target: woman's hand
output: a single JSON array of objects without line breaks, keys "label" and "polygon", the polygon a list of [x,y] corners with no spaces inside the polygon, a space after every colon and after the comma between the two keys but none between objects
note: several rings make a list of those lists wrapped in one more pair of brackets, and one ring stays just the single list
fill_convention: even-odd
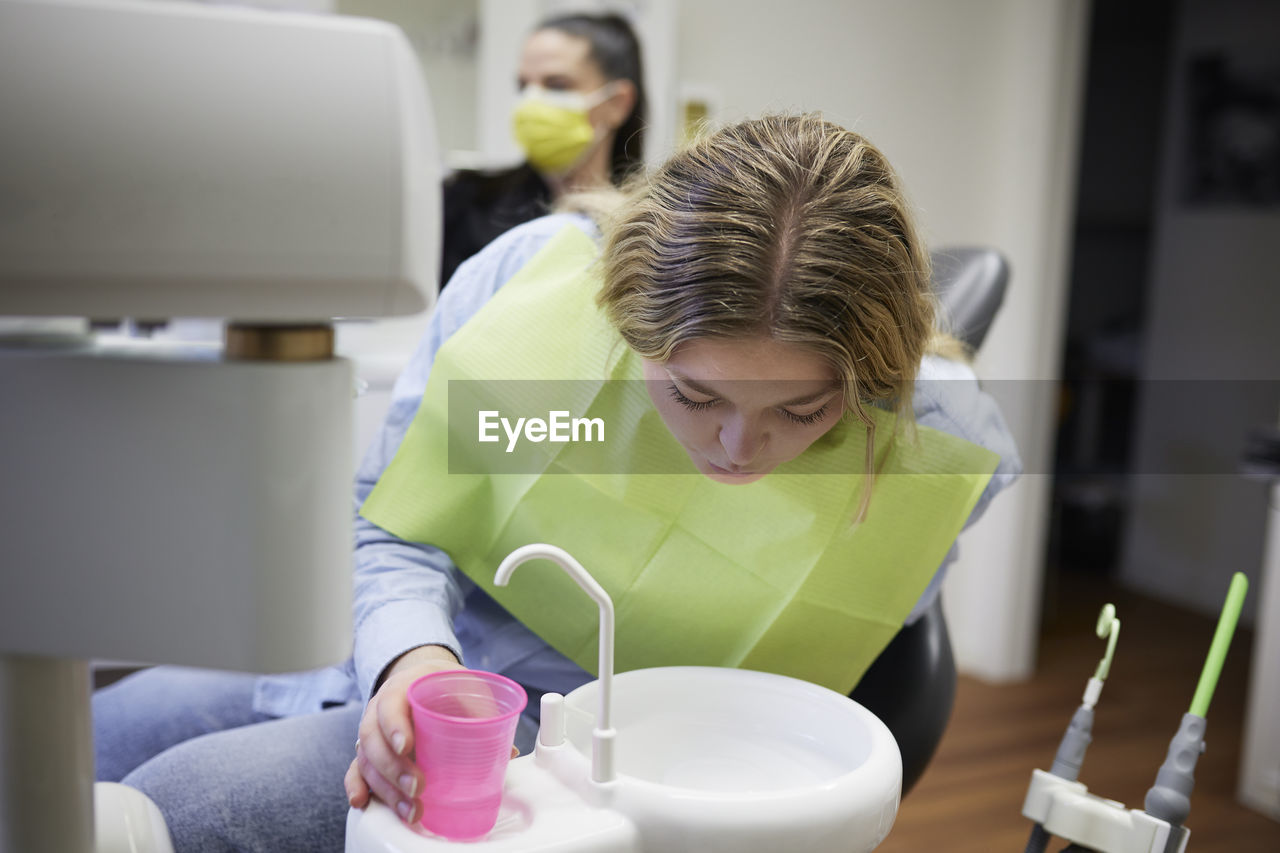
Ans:
[{"label": "woman's hand", "polygon": [[420,804],[417,798],[422,789],[422,776],[413,759],[413,726],[407,695],[408,687],[420,677],[438,671],[462,669],[461,664],[449,650],[440,646],[424,646],[410,650],[389,667],[384,680],[368,704],[359,727],[357,753],[345,776],[344,782],[349,802],[355,809],[367,806],[371,793],[395,809],[403,821],[412,824],[418,817]]}]

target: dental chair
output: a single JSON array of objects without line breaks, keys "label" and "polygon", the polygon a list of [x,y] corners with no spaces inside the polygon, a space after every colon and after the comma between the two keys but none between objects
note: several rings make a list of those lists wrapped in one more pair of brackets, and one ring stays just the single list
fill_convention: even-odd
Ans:
[{"label": "dental chair", "polygon": [[[957,672],[939,595],[915,623],[904,626],[870,667],[849,696],[877,715],[897,739],[903,762],[902,793],[904,797],[921,776],[937,748],[954,706]],[[944,317],[944,326],[972,352],[978,351],[1003,300],[1009,277],[1008,264],[998,251],[984,248],[964,247],[935,250],[932,254],[934,288]]]}]

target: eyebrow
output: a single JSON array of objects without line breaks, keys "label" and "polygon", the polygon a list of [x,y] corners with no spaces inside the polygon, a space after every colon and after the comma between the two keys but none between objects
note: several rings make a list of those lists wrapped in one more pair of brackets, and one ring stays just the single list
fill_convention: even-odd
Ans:
[{"label": "eyebrow", "polygon": [[[782,407],[795,406],[802,406],[813,402],[828,394],[839,390],[840,384],[839,380],[832,380],[826,388],[814,393],[799,398],[775,404]],[[712,397],[723,397],[720,393],[670,368],[665,368],[672,379],[679,381],[700,393]],[[742,380],[729,380],[733,381],[744,381]]]}]

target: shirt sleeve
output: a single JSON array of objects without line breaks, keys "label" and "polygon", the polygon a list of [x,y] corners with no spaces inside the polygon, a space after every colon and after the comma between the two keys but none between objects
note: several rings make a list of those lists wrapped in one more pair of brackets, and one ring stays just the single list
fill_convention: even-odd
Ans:
[{"label": "shirt sleeve", "polygon": [[[980,518],[995,495],[1012,483],[1022,471],[1022,463],[1015,442],[995,400],[983,390],[971,368],[964,364],[929,355],[922,362],[913,397],[913,408],[917,424],[952,434],[993,451],[1001,457],[997,467],[962,528],[967,529]],[[909,625],[916,621],[937,597],[947,570],[958,557],[958,546],[953,543],[934,576],[904,622]]]},{"label": "shirt sleeve", "polygon": [[434,545],[406,542],[359,515],[359,509],[395,454],[417,412],[435,358],[442,344],[474,315],[549,239],[566,225],[576,226],[594,238],[598,235],[589,218],[564,214],[539,218],[507,232],[461,266],[441,294],[428,328],[393,388],[387,417],[357,470],[355,481],[354,622],[354,664],[360,693],[367,702],[384,670],[403,653],[422,645],[441,645],[463,658],[452,624],[464,600],[464,581],[449,556]]}]

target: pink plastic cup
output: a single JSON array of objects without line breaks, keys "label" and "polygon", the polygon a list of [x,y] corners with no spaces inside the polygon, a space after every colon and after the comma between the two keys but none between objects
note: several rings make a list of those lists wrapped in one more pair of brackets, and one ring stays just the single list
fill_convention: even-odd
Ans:
[{"label": "pink plastic cup", "polygon": [[520,713],[527,705],[527,695],[519,684],[501,675],[474,670],[436,672],[416,680],[407,691],[414,723],[416,762],[426,779],[420,799],[423,805],[421,825],[431,832],[452,840],[478,839],[487,834],[496,823],[502,798],[503,782]]}]

